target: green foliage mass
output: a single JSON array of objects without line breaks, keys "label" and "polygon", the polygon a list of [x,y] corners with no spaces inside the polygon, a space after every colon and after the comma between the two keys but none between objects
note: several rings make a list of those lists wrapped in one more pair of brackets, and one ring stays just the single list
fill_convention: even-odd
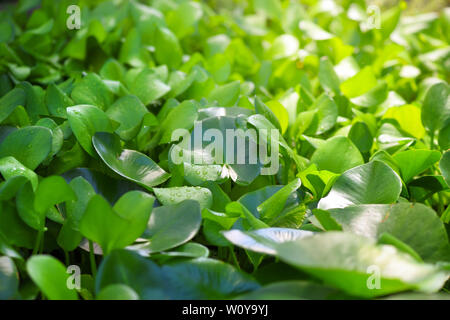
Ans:
[{"label": "green foliage mass", "polygon": [[[363,1],[277,0],[223,1],[161,0],[21,0],[15,5],[3,5],[0,15],[0,299],[258,299],[449,298],[450,254],[450,8],[424,13],[407,11],[405,2],[378,12]],[[219,162],[175,161],[173,150],[196,157],[208,146],[194,141],[198,124],[201,132],[254,129],[257,134],[235,149],[223,142],[214,150]],[[266,145],[278,165],[273,172],[259,153],[255,163],[248,162],[252,152]],[[73,288],[75,274],[66,271],[69,266],[79,267],[82,286]],[[224,154],[246,152],[245,163],[237,163]],[[80,29],[72,28],[77,21],[76,12],[67,9],[74,4],[80,7]],[[261,133],[263,129],[278,133],[279,139],[274,141]],[[187,135],[172,139],[179,128]]]}]

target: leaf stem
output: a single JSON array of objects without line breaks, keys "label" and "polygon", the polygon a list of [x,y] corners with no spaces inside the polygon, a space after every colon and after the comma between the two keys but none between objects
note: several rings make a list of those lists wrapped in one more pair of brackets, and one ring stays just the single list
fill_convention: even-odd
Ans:
[{"label": "leaf stem", "polygon": [[95,280],[97,272],[96,265],[94,249],[93,243],[90,239],[89,242],[89,254],[90,260],[91,270],[94,280]]},{"label": "leaf stem", "polygon": [[238,270],[241,270],[237,257],[234,251],[234,247],[231,247],[230,250],[231,255],[234,263]]},{"label": "leaf stem", "polygon": [[431,150],[435,149],[434,139],[435,133],[433,129],[430,133],[430,148]]},{"label": "leaf stem", "polygon": [[38,252],[40,248],[40,245],[43,234],[43,231],[41,230],[39,230],[36,239],[35,245],[32,252],[32,255],[36,255]]},{"label": "leaf stem", "polygon": [[64,250],[65,258],[65,262],[66,266],[69,266],[70,264],[70,259],[68,251]]}]

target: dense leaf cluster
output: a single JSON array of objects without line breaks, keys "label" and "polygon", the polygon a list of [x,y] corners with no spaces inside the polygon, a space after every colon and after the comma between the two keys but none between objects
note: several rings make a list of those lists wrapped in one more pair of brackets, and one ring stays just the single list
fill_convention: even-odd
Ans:
[{"label": "dense leaf cluster", "polygon": [[[136,0],[20,0],[17,4],[3,7],[0,19],[0,299],[325,299],[348,298],[449,298],[450,252],[449,236],[450,226],[450,7],[436,13],[404,16],[405,3],[380,11],[379,26],[369,24],[379,18],[369,15],[365,1],[317,1],[260,0],[244,1]],[[174,148],[197,155],[205,145],[188,148],[183,142],[195,139],[194,125],[224,133],[229,129],[279,130],[279,141],[267,145],[280,164],[276,174],[264,175],[265,162],[237,164],[225,156],[222,163],[175,162],[172,156]],[[75,11],[66,11],[73,3],[81,7],[80,30],[68,27]],[[186,129],[193,135],[181,141],[171,139],[177,129]],[[249,140],[243,151],[251,152],[250,145],[261,146],[261,139]],[[77,267],[81,274],[77,285]]]}]

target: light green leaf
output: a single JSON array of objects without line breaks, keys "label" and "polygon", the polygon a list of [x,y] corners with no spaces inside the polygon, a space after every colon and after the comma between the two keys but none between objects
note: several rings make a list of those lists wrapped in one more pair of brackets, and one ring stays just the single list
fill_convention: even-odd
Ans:
[{"label": "light green leaf", "polygon": [[320,200],[318,206],[320,209],[341,208],[357,204],[387,204],[396,202],[400,194],[402,185],[400,177],[388,166],[382,162],[378,161],[370,161],[372,162],[352,168],[343,173],[335,182],[328,195]]}]

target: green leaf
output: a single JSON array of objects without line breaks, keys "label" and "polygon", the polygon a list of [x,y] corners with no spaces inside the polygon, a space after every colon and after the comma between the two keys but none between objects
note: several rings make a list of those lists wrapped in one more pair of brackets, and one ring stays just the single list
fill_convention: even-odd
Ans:
[{"label": "green leaf", "polygon": [[191,240],[197,233],[201,224],[201,217],[200,208],[197,202],[190,200],[186,200],[177,204],[171,205],[166,205],[154,209],[152,213],[143,237],[149,239],[149,243],[142,246],[138,246],[139,249],[151,254],[152,253],[164,251],[177,247]]},{"label": "green leaf", "polygon": [[279,0],[253,0],[253,7],[254,7],[256,11],[262,11],[264,14],[273,19],[280,19],[282,14],[282,8],[281,4]]},{"label": "green leaf", "polygon": [[429,130],[433,132],[442,128],[447,124],[450,118],[450,89],[448,85],[444,83],[436,83],[428,90],[423,103],[421,117],[423,125]]},{"label": "green leaf", "polygon": [[168,179],[171,176],[162,169],[151,159],[145,155],[134,150],[122,149],[119,138],[115,135],[104,132],[98,132],[91,138],[96,151],[100,157],[110,169],[127,179],[135,182],[144,187],[149,188],[162,183]]},{"label": "green leaf", "polygon": [[[137,191],[131,191],[121,196],[112,209],[104,198],[98,195],[94,195],[89,202],[85,212],[80,221],[80,232],[89,239],[95,241],[102,247],[103,251],[107,256],[113,249],[118,249],[123,248],[131,244],[144,232],[152,207],[154,199],[153,197],[145,193]],[[131,205],[134,209],[130,210]]]},{"label": "green leaf", "polygon": [[40,231],[44,231],[45,224],[46,210],[42,211],[37,211],[35,208],[35,202],[36,198],[32,188],[30,184],[26,182],[19,190],[16,196],[16,203],[17,211],[20,217],[26,224],[32,228]]},{"label": "green leaf", "polygon": [[83,78],[80,82],[75,85],[72,91],[71,96],[76,105],[92,105],[97,107],[103,110],[105,110],[112,104],[113,100],[113,95],[106,86],[103,82],[99,76],[93,73],[89,73],[88,75]]},{"label": "green leaf", "polygon": [[168,28],[162,27],[157,27],[155,34],[155,56],[158,63],[167,65],[170,68],[177,68],[181,63],[183,53],[180,45],[176,36]]},{"label": "green leaf", "polygon": [[211,259],[200,258],[191,261],[168,265],[162,267],[170,294],[173,299],[229,299],[248,291],[253,290],[259,287],[257,283],[247,275],[237,270],[230,265],[220,261]]},{"label": "green leaf", "polygon": [[17,270],[13,260],[9,257],[5,256],[1,256],[0,259],[0,300],[8,300],[14,298],[17,292],[19,285],[18,271]]},{"label": "green leaf", "polygon": [[[348,138],[341,136],[337,136],[329,139],[317,148],[311,158],[311,162],[317,165],[318,170],[327,170],[336,173],[341,173],[349,169],[364,163],[364,161],[360,152],[357,148]],[[339,157],[335,157],[336,153],[340,155]]]},{"label": "green leaf", "polygon": [[290,280],[288,281],[282,281],[271,283],[249,293],[240,296],[236,299],[243,300],[318,300],[324,300],[331,299],[338,294],[338,290],[311,282],[299,280]]},{"label": "green leaf", "polygon": [[333,128],[336,123],[338,115],[338,108],[334,100],[327,95],[325,93],[319,97],[315,103],[314,107],[317,111],[318,121],[318,126],[316,134],[322,134]]},{"label": "green leaf", "polygon": [[278,191],[271,197],[266,200],[256,208],[260,214],[261,218],[266,221],[276,218],[282,211],[290,195],[298,189],[301,185],[301,181],[298,177]]},{"label": "green leaf", "polygon": [[0,204],[1,213],[0,216],[0,233],[8,240],[10,244],[31,249],[33,248],[37,234],[35,230],[29,227],[19,216],[15,207],[11,204],[7,202],[4,202]]},{"label": "green leaf", "polygon": [[107,286],[100,291],[96,296],[96,300],[139,300],[139,296],[137,294],[133,289],[126,285],[122,284],[112,284],[108,286]]},{"label": "green leaf", "polygon": [[342,226],[344,231],[375,239],[379,238],[384,233],[388,233],[408,245],[414,250],[426,261],[430,262],[445,261],[449,261],[450,257],[450,249],[447,236],[444,225],[435,212],[431,209],[422,204],[399,203],[392,205],[364,205],[352,206],[340,209],[330,209],[331,216]]},{"label": "green leaf", "polygon": [[399,124],[401,129],[415,137],[419,139],[423,138],[425,134],[425,130],[420,119],[421,115],[421,110],[417,107],[413,105],[402,105],[404,106],[393,107],[389,108],[384,115],[383,118],[391,119],[395,119]]},{"label": "green leaf", "polygon": [[385,82],[381,82],[367,92],[359,96],[349,99],[352,103],[358,106],[365,107],[371,107],[379,105],[387,99],[388,95],[388,87]]},{"label": "green leaf", "polygon": [[439,166],[443,176],[444,176],[445,180],[450,187],[450,150],[446,150],[448,151],[444,152],[442,157],[439,163]]},{"label": "green leaf", "polygon": [[304,32],[308,38],[318,41],[331,39],[335,36],[326,31],[319,26],[310,21],[302,20],[299,25],[300,30]]},{"label": "green leaf", "polygon": [[408,150],[396,153],[393,157],[397,164],[400,169],[402,177],[405,182],[406,183],[410,182],[412,178],[418,175],[429,168],[440,159],[441,155],[439,151],[435,151],[423,149],[424,150]]},{"label": "green leaf", "polygon": [[36,169],[42,161],[46,159],[50,152],[52,147],[52,132],[47,128],[36,126],[30,126],[21,128],[10,133],[0,144],[0,158],[11,156],[28,168],[32,170]]},{"label": "green leaf", "polygon": [[[433,265],[420,263],[410,256],[399,251],[394,247],[386,245],[376,245],[373,240],[348,233],[331,231],[303,238],[293,242],[286,242],[277,245],[277,253],[281,260],[298,268],[321,280],[326,284],[336,287],[352,295],[369,298],[412,289],[430,293],[438,291],[448,278],[448,273],[439,269]],[[375,278],[379,275],[379,286],[378,288]]]},{"label": "green leaf", "polygon": [[224,107],[232,106],[236,103],[240,93],[240,81],[235,81],[215,88],[209,93],[208,100],[212,102],[217,102],[219,106],[226,106]]},{"label": "green leaf", "polygon": [[22,164],[13,157],[5,157],[0,159],[0,172],[6,181],[15,177],[22,176],[28,179],[32,185],[34,191],[36,190],[38,183],[38,177],[35,172],[29,169]]},{"label": "green leaf", "polygon": [[158,258],[164,257],[165,259],[176,258],[207,258],[209,255],[209,249],[203,245],[196,243],[192,242],[188,242],[170,251],[160,252]]},{"label": "green leaf", "polygon": [[56,122],[49,118],[41,118],[40,120],[36,122],[36,126],[40,126],[49,128],[52,132],[52,150],[48,157],[47,156],[47,160],[51,160],[53,156],[55,156],[61,149],[63,145],[64,139],[64,134],[60,126],[58,126]]},{"label": "green leaf", "polygon": [[319,71],[318,75],[320,83],[323,89],[338,94],[340,93],[340,81],[333,68],[333,66],[328,57],[322,57],[320,60]]},{"label": "green leaf", "polygon": [[251,231],[243,231],[236,229],[222,232],[225,238],[233,244],[242,248],[256,252],[271,255],[276,255],[276,244],[292,241],[313,235],[313,232],[287,228],[263,228]]},{"label": "green leaf", "polygon": [[259,219],[242,204],[239,202],[230,202],[226,207],[226,211],[227,215],[240,217],[246,220],[249,226],[248,229],[252,230],[253,229],[269,228],[269,225]]},{"label": "green leaf", "polygon": [[166,17],[167,22],[171,30],[175,33],[178,38],[181,38],[195,31],[194,27],[196,23],[200,20],[203,14],[203,10],[201,4],[191,1],[189,1],[180,3],[175,10],[169,12]]},{"label": "green leaf", "polygon": [[8,200],[14,197],[19,189],[29,180],[23,176],[15,176],[5,181],[0,182],[0,200],[3,201]]},{"label": "green leaf", "polygon": [[137,96],[141,100],[144,105],[147,105],[162,97],[172,89],[167,84],[163,82],[155,71],[150,69],[144,69],[136,76],[129,86],[131,93]]},{"label": "green leaf", "polygon": [[111,285],[115,285],[120,284],[125,285],[131,288],[138,294],[141,299],[167,299],[168,297],[164,290],[165,284],[164,276],[160,268],[152,261],[139,255],[140,254],[127,250],[115,250],[103,259],[98,270],[95,285],[95,290],[98,295],[105,288]]},{"label": "green leaf", "polygon": [[20,88],[15,88],[0,98],[0,123],[2,123],[14,110],[17,106],[25,106],[26,97],[25,92],[25,91]]},{"label": "green leaf", "polygon": [[382,233],[379,238],[378,240],[378,244],[384,244],[391,245],[395,247],[400,251],[404,252],[410,255],[415,259],[420,262],[423,262],[422,258],[420,257],[416,251],[415,251],[408,245],[394,236],[388,233]]},{"label": "green leaf", "polygon": [[271,101],[266,102],[266,104],[274,114],[278,120],[280,124],[281,128],[281,132],[284,134],[286,131],[288,126],[289,120],[289,116],[288,112],[284,106],[279,102],[275,100],[271,100]]},{"label": "green leaf", "polygon": [[352,168],[343,173],[335,182],[329,193],[326,197],[321,199],[318,206],[320,209],[341,208],[357,204],[387,204],[396,202],[400,194],[402,185],[400,177],[388,166],[382,162],[378,161],[370,161],[372,162]]},{"label": "green leaf", "polygon": [[67,118],[67,110],[66,112],[67,107],[74,105],[73,100],[67,96],[68,95],[57,86],[51,83],[47,89],[46,94],[46,98],[45,96],[47,106],[50,114],[58,117]]},{"label": "green leaf", "polygon": [[358,97],[364,94],[373,88],[377,85],[377,81],[375,76],[371,68],[372,67],[365,67],[354,76],[341,83],[340,88],[342,92],[345,96],[349,98],[353,98]]},{"label": "green leaf", "polygon": [[365,153],[370,152],[370,150],[373,144],[373,137],[371,133],[369,128],[365,122],[361,122],[359,121],[352,125],[352,126],[349,132],[348,137],[357,147],[360,151],[361,153]]},{"label": "green leaf", "polygon": [[160,140],[158,141],[160,145],[161,144],[168,143],[172,141],[172,136],[173,132],[177,129],[186,129],[188,130],[192,128],[195,120],[197,120],[198,115],[197,112],[197,108],[192,101],[183,101],[181,104],[172,109],[161,123],[159,130]]},{"label": "green leaf", "polygon": [[106,114],[110,119],[117,121],[120,125],[115,132],[124,140],[130,140],[136,136],[141,125],[144,116],[148,111],[139,99],[135,96],[129,95],[130,96],[125,96],[119,99],[107,109]]},{"label": "green leaf", "polygon": [[26,268],[28,273],[33,281],[48,299],[53,300],[78,300],[76,289],[68,289],[67,282],[69,279],[69,275],[66,271],[64,265],[54,257],[47,255],[37,255],[32,257],[27,261]]},{"label": "green leaf", "polygon": [[[317,226],[327,231],[335,230],[340,231],[342,230],[342,226],[332,217],[328,211],[319,209],[313,209],[313,212],[314,216],[309,218],[310,221]],[[317,219],[320,225],[316,224],[313,218]]]},{"label": "green leaf", "polygon": [[159,202],[166,206],[167,205],[172,205],[177,204],[185,200],[191,199],[197,201],[199,204],[201,209],[210,208],[212,204],[212,194],[210,190],[206,188],[198,187],[192,187],[185,186],[181,187],[161,188],[153,188],[153,192],[154,192]]},{"label": "green leaf", "polygon": [[92,138],[96,132],[114,132],[110,121],[106,114],[100,109],[92,105],[78,105],[67,108],[67,113],[70,126],[75,136],[80,144],[87,153],[92,156],[96,155],[95,151],[92,145]]},{"label": "green leaf", "polygon": [[35,196],[34,206],[37,212],[43,213],[47,211],[50,207],[59,203],[76,200],[76,195],[70,187],[62,177],[58,176],[51,176],[45,178],[41,180],[36,191]]},{"label": "green leaf", "polygon": [[281,131],[281,127],[277,117],[276,116],[270,108],[266,105],[257,97],[255,99],[255,111],[265,117],[273,126]]}]

